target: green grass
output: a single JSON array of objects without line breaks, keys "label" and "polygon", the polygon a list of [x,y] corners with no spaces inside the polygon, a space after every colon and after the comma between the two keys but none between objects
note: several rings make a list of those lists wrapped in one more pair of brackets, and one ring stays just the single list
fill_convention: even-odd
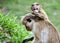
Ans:
[{"label": "green grass", "polygon": [[[11,15],[16,17],[17,15],[17,23],[21,24],[20,26],[22,30],[25,29],[23,26],[20,21],[20,16],[22,16],[26,14],[27,13],[31,12],[30,7],[32,3],[37,2],[41,4],[43,8],[46,12],[48,16],[51,21],[56,27],[59,32],[60,30],[60,0],[3,0],[5,1],[1,0],[0,3],[0,8],[4,7],[3,6],[7,8],[7,13],[6,14],[10,16]],[[22,35],[24,35],[23,33]],[[24,31],[23,30],[23,32],[24,32]]]},{"label": "green grass", "polygon": [[[0,28],[0,41],[1,43],[5,40],[8,40],[12,42],[13,43],[21,43],[24,37],[28,35],[29,35],[27,31],[24,29],[23,28],[25,27],[20,24],[16,23],[17,17],[6,15],[2,15],[4,14],[0,13],[0,25],[2,28],[3,29]],[[23,36],[23,34],[24,34],[24,35]]]}]

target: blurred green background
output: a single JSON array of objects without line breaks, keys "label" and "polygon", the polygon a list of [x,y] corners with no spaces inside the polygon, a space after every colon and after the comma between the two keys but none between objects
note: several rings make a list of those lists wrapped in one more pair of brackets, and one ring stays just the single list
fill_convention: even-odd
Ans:
[{"label": "blurred green background", "polygon": [[17,43],[21,43],[22,41],[25,37],[29,37],[31,33],[27,31],[26,31],[25,27],[21,24],[21,20],[20,22],[21,16],[22,16],[30,12],[31,12],[30,7],[32,3],[37,2],[41,4],[43,8],[46,12],[49,18],[53,24],[54,24],[58,31],[60,31],[59,27],[60,29],[60,0],[0,0],[0,43],[6,42]]}]

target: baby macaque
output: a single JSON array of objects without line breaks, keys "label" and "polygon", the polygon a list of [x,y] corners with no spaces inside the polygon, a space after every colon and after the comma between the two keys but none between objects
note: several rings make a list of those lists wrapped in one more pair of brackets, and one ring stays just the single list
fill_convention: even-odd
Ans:
[{"label": "baby macaque", "polygon": [[32,14],[33,14],[41,18],[44,18],[44,20],[50,22],[47,15],[46,16],[46,12],[42,9],[42,6],[38,3],[33,3],[31,6]]}]

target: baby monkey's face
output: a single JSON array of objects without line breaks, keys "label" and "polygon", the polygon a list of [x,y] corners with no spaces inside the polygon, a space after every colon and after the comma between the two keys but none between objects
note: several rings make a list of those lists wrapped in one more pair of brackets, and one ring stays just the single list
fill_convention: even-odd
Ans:
[{"label": "baby monkey's face", "polygon": [[41,7],[39,3],[34,3],[31,5],[31,9],[32,11],[37,10],[39,11]]}]

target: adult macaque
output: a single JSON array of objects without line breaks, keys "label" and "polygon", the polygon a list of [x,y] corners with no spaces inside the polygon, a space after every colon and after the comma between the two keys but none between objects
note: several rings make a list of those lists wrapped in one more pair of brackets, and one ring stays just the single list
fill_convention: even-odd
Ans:
[{"label": "adult macaque", "polygon": [[[41,7],[37,7],[38,4],[37,3],[36,4],[35,3],[31,6],[34,7],[36,9],[31,8],[32,9],[32,13],[27,14],[22,18],[22,23],[25,25],[26,28],[28,31],[32,31],[34,33],[34,39],[32,43],[60,43],[59,35],[55,27],[52,25],[52,23],[49,21],[47,14],[44,11]],[[35,5],[37,8],[34,7]],[[37,10],[37,8],[39,9]],[[40,5],[39,5],[40,6]],[[36,11],[35,11],[36,10]]]}]

